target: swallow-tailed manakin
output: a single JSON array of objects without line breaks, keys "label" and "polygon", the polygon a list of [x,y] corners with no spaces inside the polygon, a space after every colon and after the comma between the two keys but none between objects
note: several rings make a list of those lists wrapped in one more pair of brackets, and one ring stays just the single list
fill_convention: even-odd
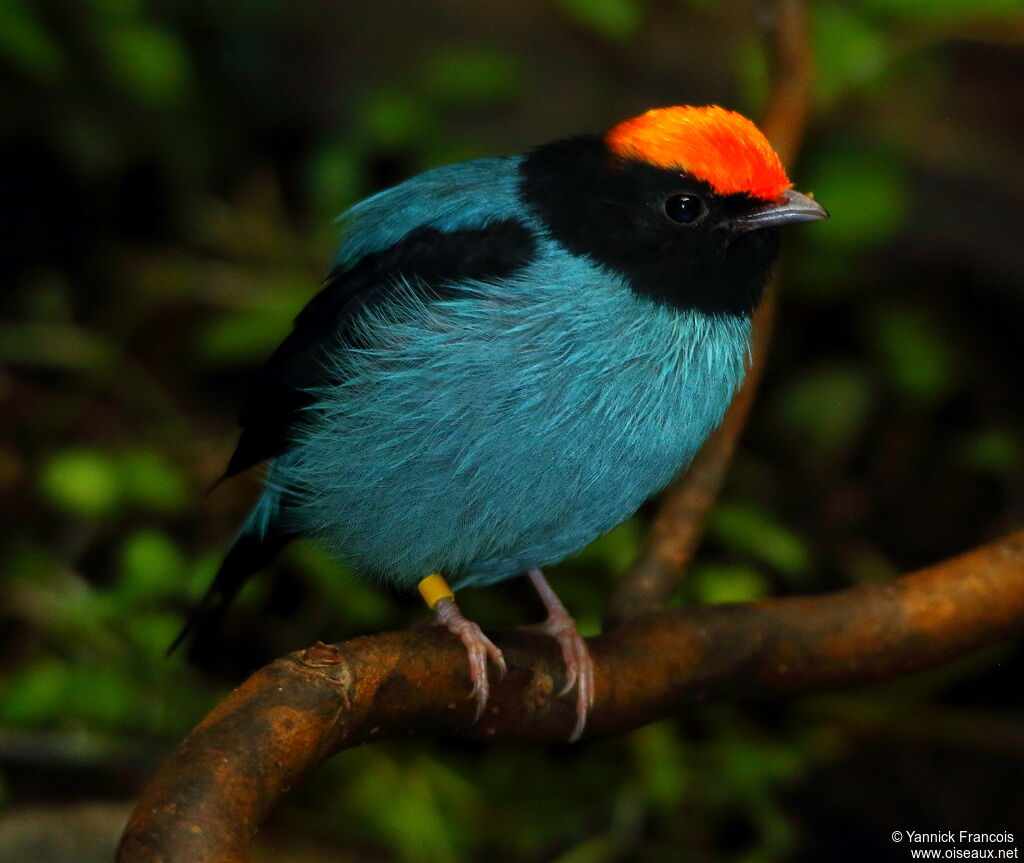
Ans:
[{"label": "swallow-tailed manakin", "polygon": [[245,581],[294,538],[312,535],[363,577],[421,592],[438,619],[465,643],[478,718],[488,698],[487,659],[504,672],[503,653],[457,607],[453,591],[528,575],[550,614],[541,629],[558,640],[568,670],[564,695],[575,687],[577,720],[569,739],[580,736],[593,698],[593,670],[587,646],[540,569],[565,559],[630,516],[687,464],[722,417],[745,372],[753,311],[761,299],[784,225],[827,218],[824,208],[792,187],[776,153],[752,122],[733,112],[712,106],[655,109],[600,134],[565,138],[513,157],[481,159],[431,170],[364,200],[341,216],[342,239],[327,280],[258,375],[241,411],[242,432],[225,477],[267,461],[264,491],[230,547],[201,606],[178,640],[213,629]]}]

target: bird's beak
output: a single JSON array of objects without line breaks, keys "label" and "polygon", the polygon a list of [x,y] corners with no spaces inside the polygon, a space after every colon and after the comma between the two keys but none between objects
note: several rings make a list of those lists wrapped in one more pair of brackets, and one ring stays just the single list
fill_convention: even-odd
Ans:
[{"label": "bird's beak", "polygon": [[828,211],[809,196],[794,190],[786,190],[778,201],[764,204],[749,210],[732,220],[732,228],[741,231],[748,231],[794,223],[813,221],[830,218]]}]

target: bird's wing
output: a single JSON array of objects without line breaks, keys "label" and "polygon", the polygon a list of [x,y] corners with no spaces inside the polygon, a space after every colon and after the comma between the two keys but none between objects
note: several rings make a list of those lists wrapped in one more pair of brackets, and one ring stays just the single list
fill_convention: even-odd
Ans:
[{"label": "bird's wing", "polygon": [[311,401],[310,389],[327,384],[325,359],[329,350],[344,350],[358,312],[377,302],[386,302],[401,285],[409,285],[429,298],[446,295],[466,281],[493,282],[506,278],[528,263],[536,250],[533,231],[516,219],[491,220],[480,228],[444,231],[429,227],[417,228],[381,252],[367,254],[347,268],[332,271],[321,290],[296,317],[292,331],[259,372],[239,414],[242,432],[223,478],[230,477],[266,459],[272,458],[287,450],[298,418]]}]

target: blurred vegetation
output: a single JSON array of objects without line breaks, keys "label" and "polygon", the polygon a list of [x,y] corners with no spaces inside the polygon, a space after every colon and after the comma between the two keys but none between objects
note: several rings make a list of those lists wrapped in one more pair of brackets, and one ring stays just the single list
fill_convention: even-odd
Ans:
[{"label": "blurred vegetation", "polygon": [[[14,814],[59,804],[132,799],[157,759],[250,668],[300,645],[410,624],[424,615],[410,599],[379,594],[347,577],[312,545],[298,545],[243,595],[225,630],[223,653],[203,669],[162,657],[189,604],[200,595],[256,490],[245,478],[203,495],[230,455],[234,417],[249,374],[288,330],[290,319],[316,289],[332,250],[334,216],[363,195],[438,163],[512,151],[573,131],[598,129],[657,104],[718,102],[757,115],[768,88],[761,3],[708,0],[533,0],[519,4],[473,4],[460,0],[145,2],[141,0],[7,0],[0,9],[0,135],[9,210],[0,238],[7,281],[0,324],[0,561],[0,841]],[[788,237],[785,289],[767,378],[749,431],[680,602],[727,602],[883,580],[1024,524],[1020,335],[1024,309],[1023,209],[1024,13],[1019,0],[813,1],[817,115],[802,162],[790,173],[832,210],[832,222]],[[394,742],[343,754],[298,787],[268,826],[266,859],[438,861],[890,860],[892,828],[1021,830],[1022,650],[1010,645],[910,681],[851,694],[762,705],[717,705],[616,738],[573,747]],[[646,511],[553,572],[554,582],[586,631],[596,631],[604,602],[643,535]],[[526,589],[511,583],[463,597],[471,615],[493,628],[530,621],[541,613]]]}]

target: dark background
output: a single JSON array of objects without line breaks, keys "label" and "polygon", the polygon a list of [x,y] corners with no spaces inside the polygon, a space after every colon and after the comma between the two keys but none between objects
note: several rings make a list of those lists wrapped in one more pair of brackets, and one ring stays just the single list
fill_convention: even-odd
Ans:
[{"label": "dark background", "polygon": [[[243,595],[224,632],[223,651],[200,669],[162,655],[256,493],[257,477],[239,479],[204,497],[233,447],[235,413],[250,374],[288,330],[290,319],[316,290],[332,251],[334,216],[365,194],[441,162],[512,152],[572,132],[602,129],[655,105],[716,102],[757,116],[769,86],[764,3],[703,0],[418,1],[140,0],[7,0],[0,12],[0,257],[4,269],[0,362],[0,860],[106,860],[132,800],[158,760],[248,669],[309,642],[404,626],[425,616],[416,603],[363,588],[310,546],[297,546]],[[818,76],[809,142],[790,176],[832,210],[832,221],[788,232],[780,308],[765,384],[681,602],[736,601],[885,580],[1024,525],[1021,356],[1024,304],[1024,14],[1018,0],[859,0],[811,3]],[[456,744],[420,739],[369,746],[334,758],[292,793],[262,833],[264,860],[497,861],[845,861],[910,859],[889,837],[894,829],[1013,831],[1024,846],[1024,663],[1019,642],[989,649],[933,673],[853,692],[751,705],[715,705],[611,739],[570,746]],[[645,530],[646,511],[552,573],[552,581],[587,633],[596,631],[603,605]],[[466,611],[491,629],[539,619],[542,610],[519,584],[464,594]]]}]

